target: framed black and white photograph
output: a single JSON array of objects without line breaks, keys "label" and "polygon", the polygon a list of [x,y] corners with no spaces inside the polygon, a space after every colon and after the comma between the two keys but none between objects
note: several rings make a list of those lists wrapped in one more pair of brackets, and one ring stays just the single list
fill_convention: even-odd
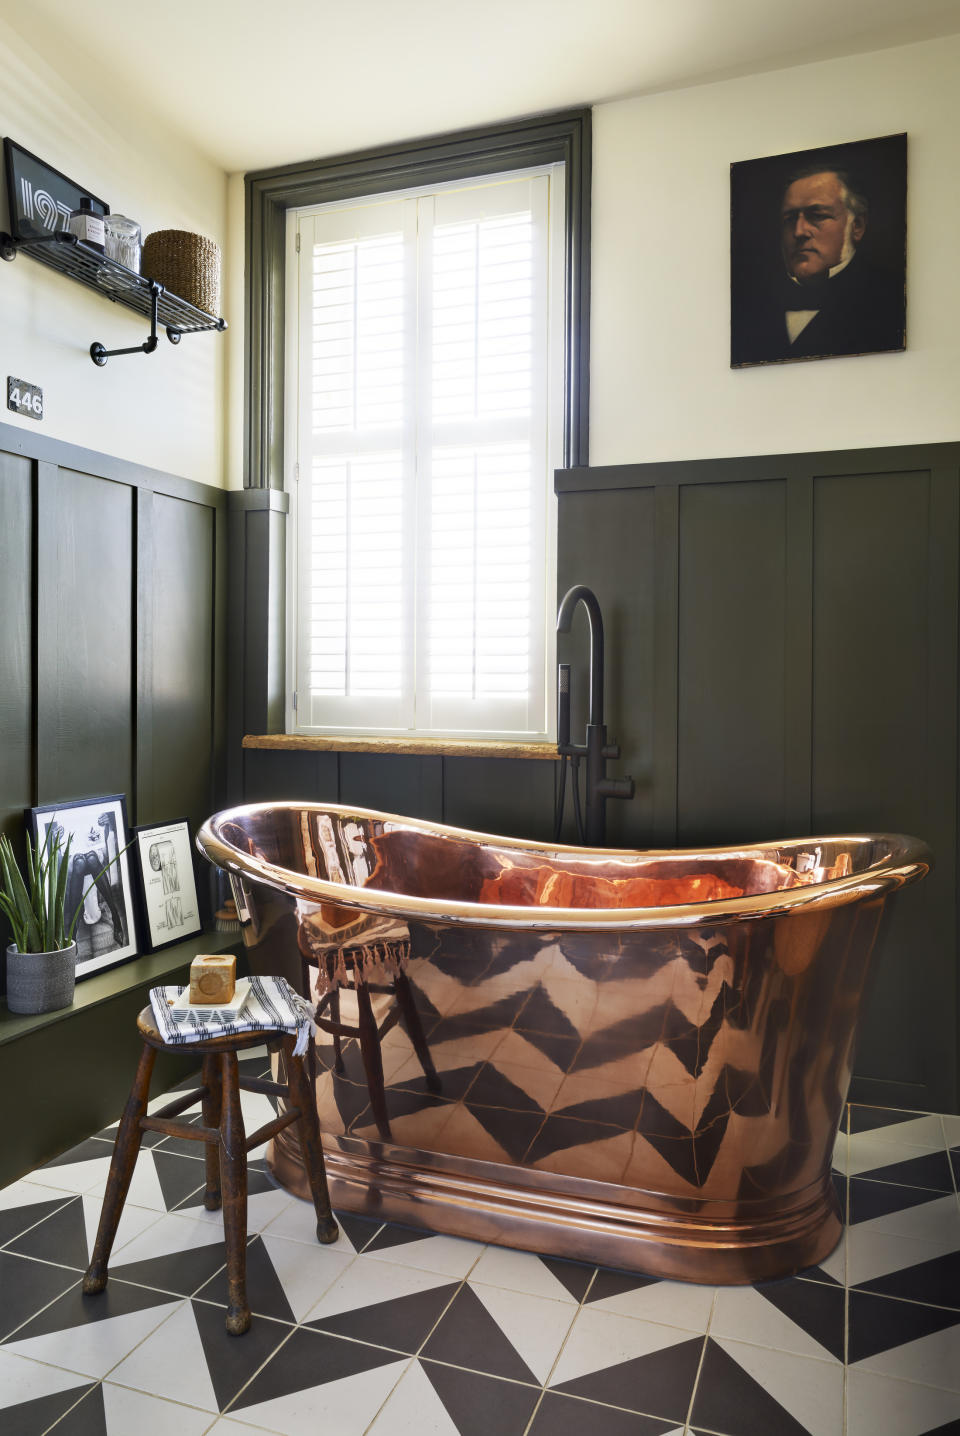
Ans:
[{"label": "framed black and white photograph", "polygon": [[73,936],[77,943],[77,981],[134,958],[138,950],[129,854],[125,799],[120,795],[108,795],[27,809],[27,819],[34,842],[44,843],[53,828],[52,841],[70,842],[65,898],[65,912],[67,928],[76,916]]},{"label": "framed black and white photograph", "polygon": [[902,351],[906,341],[906,243],[907,135],[900,134],[731,164],[731,363],[733,367]]},{"label": "framed black and white photograph", "polygon": [[143,825],[135,829],[137,860],[145,942],[152,951],[202,931],[194,872],[190,832],[186,820],[176,820],[161,824]]}]

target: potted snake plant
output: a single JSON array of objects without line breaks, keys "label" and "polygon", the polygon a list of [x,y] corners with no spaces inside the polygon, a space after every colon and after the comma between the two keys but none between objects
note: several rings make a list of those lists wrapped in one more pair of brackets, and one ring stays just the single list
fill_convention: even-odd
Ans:
[{"label": "potted snake plant", "polygon": [[0,835],[0,908],[10,924],[13,941],[7,948],[7,1003],[11,1013],[36,1014],[72,1005],[77,953],[74,931],[83,905],[83,897],[71,916],[64,911],[70,853],[70,839],[63,843],[62,830],[56,835],[52,824],[45,838],[34,844],[27,835],[26,881],[22,875],[9,838]]}]

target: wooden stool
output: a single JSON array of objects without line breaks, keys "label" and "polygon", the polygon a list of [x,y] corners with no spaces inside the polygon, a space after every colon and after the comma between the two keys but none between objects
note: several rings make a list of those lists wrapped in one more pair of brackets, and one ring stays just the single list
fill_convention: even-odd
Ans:
[{"label": "wooden stool", "polygon": [[[153,1131],[206,1143],[206,1188],[203,1202],[208,1211],[223,1207],[228,1286],[227,1333],[241,1336],[250,1326],[251,1316],[246,1294],[247,1152],[295,1122],[317,1216],[317,1237],[322,1244],[335,1242],[340,1232],[331,1211],[315,1099],[301,1059],[293,1055],[293,1038],[276,1032],[257,1032],[198,1041],[187,1046],[165,1044],[148,1005],[138,1016],[138,1030],[145,1041],[135,1079],[119,1125],[92,1260],[82,1283],[85,1294],[101,1292],[107,1283],[108,1263],[144,1131]],[[202,1086],[175,1099],[152,1116],[147,1115],[150,1083],[157,1050],[183,1055],[193,1050],[202,1056]],[[239,1076],[237,1053],[266,1042],[274,1049],[282,1042],[286,1083]],[[239,1095],[241,1090],[282,1097],[289,1105],[287,1110],[246,1138]],[[203,1126],[175,1119],[201,1097]]]}]

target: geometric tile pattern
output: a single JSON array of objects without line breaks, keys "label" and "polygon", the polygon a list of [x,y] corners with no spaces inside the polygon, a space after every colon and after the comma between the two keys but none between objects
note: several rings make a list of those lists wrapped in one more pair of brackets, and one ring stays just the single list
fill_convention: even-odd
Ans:
[{"label": "geometric tile pattern", "polygon": [[[223,1321],[227,1298],[221,1218],[202,1207],[203,1149],[160,1137],[143,1149],[103,1295],[85,1297],[79,1283],[94,1241],[112,1132],[102,1133],[0,1192],[0,1431],[6,1436],[253,1436],[257,1431],[289,1436],[712,1436],[915,1436],[960,1432],[960,1220],[954,1160],[960,1152],[960,1119],[853,1106],[836,1145],[836,1177],[847,1219],[842,1245],[821,1267],[782,1281],[737,1288],[700,1287],[475,1243],[342,1213],[340,1239],[328,1248],[316,1243],[312,1207],[275,1188],[261,1161],[252,1165],[247,1287],[255,1321],[242,1340],[226,1336]],[[245,1094],[247,1123],[269,1119],[269,1099]],[[264,1052],[244,1058],[251,1075],[267,1070]]]}]

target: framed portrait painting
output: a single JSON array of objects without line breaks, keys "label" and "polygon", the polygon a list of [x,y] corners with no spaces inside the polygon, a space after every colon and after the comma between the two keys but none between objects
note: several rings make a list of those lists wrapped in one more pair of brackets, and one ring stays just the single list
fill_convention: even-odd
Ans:
[{"label": "framed portrait painting", "polygon": [[186,819],[166,823],[137,826],[135,836],[145,945],[154,950],[202,931],[192,857],[193,851]]},{"label": "framed portrait painting", "polygon": [[731,164],[731,366],[737,368],[764,364],[903,351],[906,339],[906,219],[907,135],[900,134]]},{"label": "framed portrait painting", "polygon": [[34,841],[44,843],[53,828],[53,839],[70,840],[65,899],[67,926],[77,913],[73,936],[77,943],[77,981],[136,957],[138,950],[129,854],[125,801],[122,795],[108,795],[27,809],[27,821]]}]

